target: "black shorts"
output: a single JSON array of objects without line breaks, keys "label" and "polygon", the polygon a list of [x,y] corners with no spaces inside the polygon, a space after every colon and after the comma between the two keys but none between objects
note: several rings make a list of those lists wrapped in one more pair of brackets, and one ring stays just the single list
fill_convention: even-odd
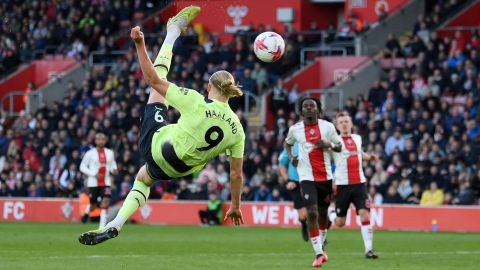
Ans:
[{"label": "black shorts", "polygon": [[111,188],[108,186],[104,186],[102,187],[90,187],[88,188],[90,201],[91,204],[95,204],[100,205],[100,204],[105,197],[110,198],[111,196]]},{"label": "black shorts", "polygon": [[140,138],[139,145],[139,150],[142,157],[145,160],[147,172],[152,179],[157,180],[169,180],[172,178],[166,174],[155,162],[152,156],[151,151],[152,139],[154,134],[161,128],[169,124],[167,118],[167,113],[168,109],[165,104],[161,103],[150,103],[145,106],[145,110],[141,120]]},{"label": "black shorts", "polygon": [[332,180],[320,182],[310,181],[303,181],[299,184],[301,184],[301,192],[302,196],[305,206],[313,205],[317,205],[320,207],[329,207],[331,200],[333,191],[332,184]]},{"label": "black shorts", "polygon": [[299,182],[295,181],[296,182],[296,186],[295,189],[291,190],[290,191],[290,196],[293,202],[294,207],[295,209],[299,209],[305,207],[305,204],[302,198],[300,185]]},{"label": "black shorts", "polygon": [[370,201],[368,195],[366,186],[364,183],[348,185],[337,185],[337,193],[335,201],[336,206],[336,210],[337,216],[341,217],[345,217],[349,208],[351,202],[353,203],[356,209],[357,214],[360,209],[370,210]]}]

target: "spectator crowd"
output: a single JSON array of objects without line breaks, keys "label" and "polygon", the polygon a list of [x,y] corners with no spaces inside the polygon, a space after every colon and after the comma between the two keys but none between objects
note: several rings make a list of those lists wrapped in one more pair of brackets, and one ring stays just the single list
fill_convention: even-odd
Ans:
[{"label": "spectator crowd", "polygon": [[8,76],[20,63],[30,61],[46,53],[51,53],[67,55],[80,60],[86,57],[90,51],[99,50],[112,50],[117,48],[114,40],[114,36],[121,28],[130,27],[132,21],[139,19],[156,8],[155,1],[141,0],[137,1],[131,0],[116,0],[112,1],[100,0],[61,0],[57,1],[47,0],[26,1],[20,0],[3,0],[0,4],[0,13],[2,17],[0,21],[0,77]]},{"label": "spectator crowd", "polygon": [[[442,38],[435,32],[423,37],[420,31],[414,31],[412,38],[404,46],[392,35],[386,46],[385,57],[402,57],[415,60],[412,65],[390,66],[387,77],[374,83],[367,96],[346,100],[345,108],[352,116],[355,126],[355,133],[362,135],[365,151],[381,156],[380,162],[364,162],[364,170],[369,182],[369,192],[375,203],[404,203],[428,205],[451,204],[478,204],[480,185],[479,159],[480,151],[480,113],[479,109],[480,88],[480,43],[478,33],[457,33],[454,38]],[[51,107],[43,106],[36,114],[23,114],[12,128],[2,128],[0,136],[0,196],[51,197],[75,197],[84,190],[85,177],[78,170],[82,155],[92,147],[96,132],[105,132],[108,137],[108,145],[115,153],[119,170],[112,187],[112,201],[118,201],[126,196],[133,182],[135,174],[143,162],[138,153],[139,119],[148,98],[149,89],[143,80],[134,49],[130,48],[112,67],[92,67],[81,85],[69,84],[67,98]],[[243,86],[245,92],[261,95],[272,89],[272,109],[276,114],[275,130],[250,131],[243,110],[243,99],[232,100],[231,106],[236,110],[247,134],[244,167],[245,183],[241,199],[248,201],[283,201],[291,199],[285,185],[289,180],[281,177],[278,171],[278,155],[282,151],[284,139],[289,127],[299,120],[293,106],[299,95],[296,88],[286,89],[281,78],[299,64],[299,49],[307,42],[304,36],[293,32],[287,33],[287,50],[280,63],[265,66],[256,61],[249,45],[255,33],[272,29],[261,26],[235,35],[230,43],[221,44],[217,36],[206,34],[202,38],[191,28],[176,42],[169,78],[180,86],[196,89],[204,95],[209,76],[219,69],[229,70]],[[227,155],[221,155],[196,174],[186,178],[156,183],[152,190],[151,198],[187,200],[207,200],[210,193],[217,193],[222,200],[229,200],[229,163]],[[151,59],[159,52],[163,34],[148,36],[147,43]],[[156,17],[151,33],[164,33],[164,24]],[[175,123],[180,115],[171,107],[168,113],[170,123]],[[87,46],[96,49],[103,45],[100,41]],[[99,15],[93,12],[86,21]],[[16,39],[29,43],[29,38]]]},{"label": "spectator crowd", "polygon": [[[55,197],[76,197],[80,193],[85,191],[85,176],[78,171],[83,154],[93,146],[95,132],[105,132],[109,141],[108,146],[114,150],[119,168],[113,186],[113,201],[122,199],[128,192],[138,170],[144,162],[138,154],[138,147],[140,119],[150,91],[143,79],[132,45],[126,54],[118,58],[112,67],[96,66],[89,69],[81,85],[70,82],[68,86],[68,96],[61,102],[48,106],[44,105],[34,114],[22,114],[11,128],[0,127],[0,196]],[[245,91],[254,94],[262,94],[282,76],[299,63],[299,47],[305,41],[302,35],[290,33],[287,50],[281,62],[265,67],[255,59],[250,44],[256,33],[261,31],[272,30],[268,25],[236,34],[230,43],[221,44],[218,37],[204,32],[204,42],[192,28],[187,29],[175,46],[169,79],[181,86],[196,89],[205,95],[209,76],[219,69],[231,70]],[[152,189],[151,198],[208,200],[208,194],[217,191],[223,200],[229,197],[228,182],[228,160],[226,156],[221,156],[198,174],[184,179],[159,183]],[[158,52],[165,33],[165,25],[157,16],[148,31],[147,42],[150,57],[154,57]],[[237,111],[245,130],[248,130],[247,120],[243,117],[243,99],[232,100],[231,106]],[[172,108],[168,113],[170,122],[175,124],[180,114]],[[260,136],[250,143],[259,144]]]}]

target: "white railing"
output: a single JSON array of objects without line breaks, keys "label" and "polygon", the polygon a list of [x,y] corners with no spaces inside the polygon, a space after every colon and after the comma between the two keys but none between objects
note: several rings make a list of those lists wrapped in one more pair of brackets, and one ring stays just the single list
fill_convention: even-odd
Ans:
[{"label": "white railing", "polygon": [[311,89],[305,91],[301,93],[299,98],[295,103],[295,110],[298,115],[302,114],[301,113],[300,102],[303,98],[315,96],[320,96],[319,100],[320,100],[322,107],[323,113],[329,116],[334,116],[337,110],[343,110],[344,104],[344,89]]},{"label": "white railing", "polygon": [[347,49],[343,47],[309,47],[305,48],[302,48],[300,53],[301,57],[300,61],[301,67],[304,67],[307,63],[306,54],[310,52],[323,53],[322,55],[338,55],[339,53],[343,56],[347,56]]},{"label": "white railing", "polygon": [[[126,50],[116,50],[114,51],[107,52],[103,51],[94,51],[90,53],[88,59],[88,63],[89,67],[92,67],[98,65],[106,66],[110,67],[116,64],[117,64],[116,60],[118,56],[125,55],[129,52]],[[99,57],[101,61],[97,62],[95,58],[98,56]]]},{"label": "white railing", "polygon": [[[12,117],[19,116],[21,111],[23,110],[27,113],[32,112],[39,108],[43,100],[43,94],[39,91],[30,92],[20,91],[12,91],[7,94],[1,99],[0,104],[0,110],[4,113],[6,113],[8,117]],[[27,98],[25,108],[15,108],[15,104],[16,98],[23,98],[26,96]],[[8,101],[8,104],[5,102]]]},{"label": "white railing", "polygon": [[[256,95],[251,93],[246,92],[245,91],[243,96],[244,98],[244,107],[243,109],[245,117],[248,118],[249,115],[252,114],[254,115],[259,113],[260,109],[261,105],[262,106],[260,98]],[[251,101],[252,99],[254,104],[252,104],[251,105]],[[250,109],[254,108],[253,109],[253,110]]]}]

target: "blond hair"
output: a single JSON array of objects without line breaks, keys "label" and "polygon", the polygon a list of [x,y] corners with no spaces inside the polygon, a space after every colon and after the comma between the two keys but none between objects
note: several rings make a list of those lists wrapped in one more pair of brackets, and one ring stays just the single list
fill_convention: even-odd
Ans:
[{"label": "blond hair", "polygon": [[351,120],[349,121],[352,121],[352,119],[350,115],[347,111],[341,111],[337,113],[334,120],[334,124],[337,124],[338,118],[343,117],[347,117]]},{"label": "blond hair", "polygon": [[236,84],[233,77],[229,72],[224,70],[221,70],[216,72],[211,76],[209,80],[210,84],[214,86],[217,90],[221,92],[221,94],[227,97],[233,97],[242,96],[243,94],[242,89],[241,91],[240,85]]},{"label": "blond hair", "polygon": [[343,117],[346,116],[351,117],[349,113],[346,111],[342,111],[337,113],[335,118]]}]

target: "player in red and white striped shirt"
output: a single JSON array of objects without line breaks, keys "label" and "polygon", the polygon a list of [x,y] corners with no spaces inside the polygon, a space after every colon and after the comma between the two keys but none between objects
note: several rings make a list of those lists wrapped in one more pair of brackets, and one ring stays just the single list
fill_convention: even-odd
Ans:
[{"label": "player in red and white striped shirt", "polygon": [[80,171],[88,176],[87,183],[90,198],[90,202],[81,221],[85,223],[88,218],[90,212],[99,207],[101,208],[100,221],[99,227],[102,228],[106,225],[107,220],[108,208],[110,203],[111,191],[110,187],[112,182],[111,178],[111,174],[117,174],[117,165],[114,156],[113,151],[105,147],[107,140],[106,134],[101,133],[96,133],[95,140],[96,147],[91,149],[85,153],[80,166]]},{"label": "player in red and white striped shirt", "polygon": [[[319,267],[328,259],[323,249],[323,245],[326,238],[328,222],[328,206],[330,205],[331,197],[333,191],[332,186],[331,155],[331,151],[341,151],[340,139],[333,124],[325,120],[319,119],[321,105],[318,101],[311,98],[305,98],[301,103],[303,120],[290,127],[286,141],[286,146],[289,157],[293,165],[297,167],[300,182],[302,197],[305,203],[307,210],[307,226],[309,231],[310,237],[316,256],[312,266]],[[296,142],[299,146],[299,156],[295,158],[292,154],[292,147]]]},{"label": "player in red and white striped shirt", "polygon": [[370,220],[370,201],[365,183],[366,179],[363,172],[362,164],[362,160],[378,160],[377,156],[368,154],[362,151],[362,138],[356,134],[352,134],[353,124],[350,115],[346,112],[341,112],[336,115],[335,123],[337,128],[340,132],[341,137],[342,151],[334,154],[335,170],[334,180],[337,188],[336,203],[336,209],[331,209],[329,215],[330,221],[340,227],[345,226],[347,212],[351,202],[355,205],[357,213],[360,217],[362,224],[361,231],[365,246],[366,259],[376,259],[379,257],[372,251],[373,241],[373,229]]}]

